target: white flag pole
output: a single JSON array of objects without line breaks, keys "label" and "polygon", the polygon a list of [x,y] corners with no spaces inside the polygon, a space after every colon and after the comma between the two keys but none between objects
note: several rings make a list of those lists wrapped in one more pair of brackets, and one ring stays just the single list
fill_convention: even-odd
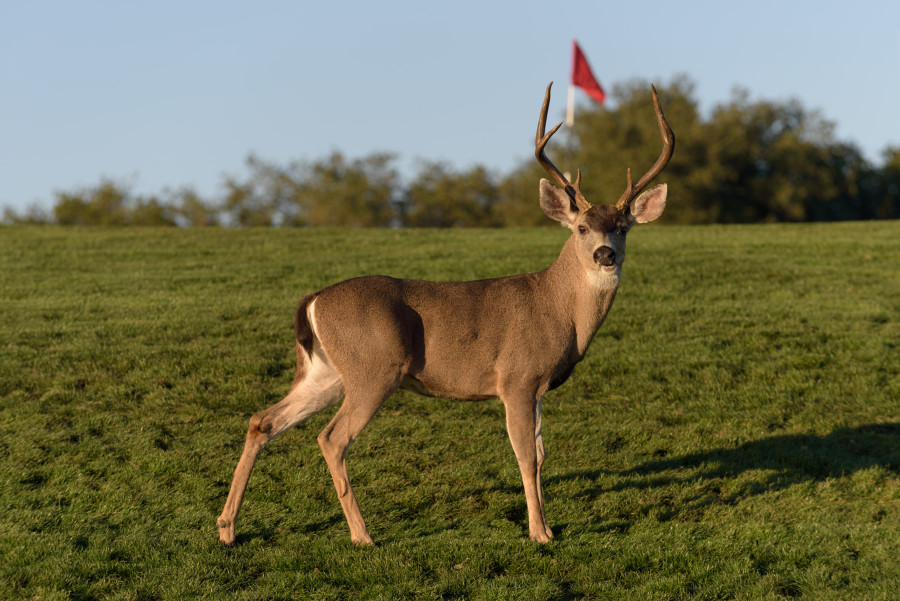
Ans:
[{"label": "white flag pole", "polygon": [[566,170],[564,174],[567,180],[571,180],[571,157],[572,135],[572,131],[574,124],[575,96],[575,86],[571,83],[568,88],[568,94],[566,118],[567,134],[566,157]]}]

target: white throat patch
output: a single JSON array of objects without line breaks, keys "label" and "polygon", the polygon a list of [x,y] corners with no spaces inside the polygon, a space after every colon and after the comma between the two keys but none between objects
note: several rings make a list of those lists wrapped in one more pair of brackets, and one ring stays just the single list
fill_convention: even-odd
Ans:
[{"label": "white throat patch", "polygon": [[617,288],[621,280],[622,266],[617,263],[615,271],[607,272],[600,269],[588,269],[586,275],[592,286],[602,289],[613,289]]}]

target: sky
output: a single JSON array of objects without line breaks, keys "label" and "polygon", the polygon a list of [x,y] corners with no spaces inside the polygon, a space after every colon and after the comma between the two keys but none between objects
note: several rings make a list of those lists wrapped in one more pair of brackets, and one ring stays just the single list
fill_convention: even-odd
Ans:
[{"label": "sky", "polygon": [[[21,2],[0,2],[0,206],[20,211],[33,204],[51,208],[56,192],[79,190],[110,178],[145,196],[190,186],[208,198],[220,195],[225,176],[245,176],[247,155],[284,165],[296,160],[315,161],[337,150],[352,159],[383,151],[396,153],[398,168],[410,178],[425,161],[443,161],[460,170],[480,164],[502,174],[531,159],[537,118],[547,82],[555,81],[550,121],[564,118],[573,38],[578,40],[601,84],[607,87],[633,80],[663,84],[682,74],[690,77],[701,112],[729,101],[736,86],[747,89],[752,100],[782,101],[794,98],[836,124],[836,139],[856,144],[876,166],[889,145],[900,146],[900,47],[897,43],[900,2],[867,0],[853,2],[792,0],[744,2],[700,1],[470,1],[229,1],[155,0],[151,2],[34,0]],[[593,102],[579,91],[578,104]]]}]

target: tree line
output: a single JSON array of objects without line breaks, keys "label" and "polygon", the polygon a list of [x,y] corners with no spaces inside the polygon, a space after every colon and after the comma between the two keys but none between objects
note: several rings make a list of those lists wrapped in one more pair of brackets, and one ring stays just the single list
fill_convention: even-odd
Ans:
[{"label": "tree line", "polygon": [[[248,156],[245,177],[225,176],[219,197],[204,198],[188,187],[146,196],[133,193],[128,185],[108,179],[85,189],[57,192],[50,211],[35,205],[21,214],[7,208],[2,218],[5,223],[53,223],[62,225],[277,226],[338,225],[368,227],[531,226],[549,224],[537,202],[538,179],[546,175],[532,158],[502,175],[479,165],[461,171],[444,162],[423,161],[409,182],[400,177],[394,153],[375,153],[355,159],[334,151],[324,158],[280,164]],[[671,223],[740,223],[888,219],[900,217],[900,147],[885,148],[882,165],[872,165],[855,145],[835,138],[835,124],[796,101],[753,100],[747,90],[735,90],[731,99],[703,115],[694,94],[694,83],[683,75],[658,88],[666,115],[677,135],[677,151],[660,179],[669,183],[669,198],[677,199],[678,211],[668,211],[662,219]],[[559,167],[580,166],[583,173],[582,192],[594,203],[613,203],[625,188],[625,167],[631,167],[636,178],[653,163],[660,150],[659,134],[650,103],[649,87],[643,82],[625,82],[611,89],[611,106],[580,107],[567,154],[555,137],[548,152]]]}]

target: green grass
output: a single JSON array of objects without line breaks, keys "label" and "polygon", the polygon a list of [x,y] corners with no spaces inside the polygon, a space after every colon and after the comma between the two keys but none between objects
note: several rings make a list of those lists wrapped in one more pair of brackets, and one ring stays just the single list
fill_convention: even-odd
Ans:
[{"label": "green grass", "polygon": [[543,546],[529,542],[524,497],[499,402],[457,403],[399,394],[392,398],[354,444],[349,457],[350,476],[377,547],[354,548],[315,437],[334,411],[326,411],[273,442],[263,453],[250,482],[234,549],[219,545],[216,526],[250,415],[282,398],[293,371],[292,312],[302,294],[351,276],[372,273],[446,280],[480,278],[540,269],[553,260],[566,234],[559,229],[439,231],[337,230],[94,230],[0,227],[0,598],[43,599],[673,599],[897,599],[900,582],[900,276],[900,222],[842,224],[705,227],[648,227],[631,233],[624,281],[610,315],[572,379],[544,400],[545,498],[555,541]]}]

